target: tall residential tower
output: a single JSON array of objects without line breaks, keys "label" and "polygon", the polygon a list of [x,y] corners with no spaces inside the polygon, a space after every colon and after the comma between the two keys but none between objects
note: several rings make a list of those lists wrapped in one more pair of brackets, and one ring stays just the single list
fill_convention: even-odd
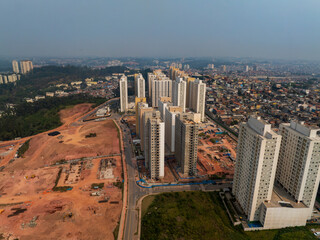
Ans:
[{"label": "tall residential tower", "polygon": [[258,118],[250,117],[247,123],[241,123],[240,128],[237,150],[237,156],[232,191],[240,205],[248,217],[248,221],[260,221],[260,216],[261,206],[263,202],[271,200],[279,152],[281,139],[281,136],[271,130],[271,125]]},{"label": "tall residential tower", "polygon": [[312,211],[318,189],[320,177],[320,129],[307,126],[302,123],[293,121],[289,124],[280,124],[280,134],[282,135],[282,139],[276,175],[277,182],[292,195],[297,202],[303,202],[306,206],[310,207],[310,216]]},{"label": "tall residential tower", "polygon": [[191,82],[190,83],[190,87],[189,92],[190,90],[189,99],[189,108],[195,112],[201,114],[201,121],[204,121],[205,119],[205,104],[206,88],[206,84],[201,81],[202,80],[196,79],[195,81]]},{"label": "tall residential tower", "polygon": [[141,72],[140,74],[136,74],[134,75],[135,87],[135,96],[139,98],[144,98],[145,96],[145,80],[142,75]]},{"label": "tall residential tower", "polygon": [[19,73],[19,65],[17,61],[15,60],[12,61],[13,72],[15,73]]},{"label": "tall residential tower", "polygon": [[120,111],[122,112],[126,112],[128,109],[128,91],[127,82],[127,78],[124,74],[120,79],[119,83],[120,95]]},{"label": "tall residential tower", "polygon": [[200,120],[198,114],[190,113],[184,113],[176,115],[175,126],[175,156],[181,168],[182,174],[192,175],[197,175],[197,160],[198,138],[199,124]]},{"label": "tall residential tower", "polygon": [[173,106],[178,106],[182,108],[183,112],[185,112],[186,106],[186,96],[187,84],[182,78],[178,78],[173,82],[173,85],[172,92],[173,90],[172,97]]},{"label": "tall residential tower", "polygon": [[156,179],[163,178],[164,176],[164,163],[165,149],[164,142],[165,128],[165,124],[161,119],[160,117],[152,117],[154,118],[149,118],[147,124],[146,128],[146,132],[148,140],[146,143],[148,148],[144,150],[149,152],[148,153],[146,159],[144,160],[148,162],[148,167],[151,179]]}]

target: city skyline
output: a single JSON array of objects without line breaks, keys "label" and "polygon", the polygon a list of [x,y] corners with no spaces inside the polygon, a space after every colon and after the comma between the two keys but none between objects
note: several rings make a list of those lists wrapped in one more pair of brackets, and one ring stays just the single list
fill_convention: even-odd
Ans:
[{"label": "city skyline", "polygon": [[[3,13],[0,18],[0,27],[6,34],[1,37],[0,51],[2,56],[55,56],[59,57],[94,56],[122,57],[126,56],[143,57],[211,57],[249,57],[258,58],[319,60],[320,47],[317,43],[320,33],[316,29],[320,22],[320,18],[317,13],[320,3],[314,0],[307,1],[302,4],[298,1],[257,1],[248,0],[240,2],[211,1],[195,2],[191,1],[131,2],[126,0],[109,2],[97,1],[89,3],[85,1],[64,1],[44,2],[33,0],[27,2],[23,1],[9,1],[5,0],[0,3]],[[12,15],[16,16],[10,21],[6,21]]]}]

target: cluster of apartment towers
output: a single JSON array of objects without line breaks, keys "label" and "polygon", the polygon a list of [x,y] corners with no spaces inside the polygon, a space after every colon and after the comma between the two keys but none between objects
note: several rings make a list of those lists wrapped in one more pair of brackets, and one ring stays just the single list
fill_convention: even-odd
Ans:
[{"label": "cluster of apartment towers", "polygon": [[5,75],[0,74],[0,84],[4,84],[16,82],[18,80],[20,80],[20,76],[19,74],[21,68],[21,74],[25,74],[29,72],[33,69],[33,66],[32,61],[26,60],[20,61],[20,68],[19,70],[19,65],[17,61],[13,59],[12,64],[14,74],[3,74]]},{"label": "cluster of apartment towers", "polygon": [[237,157],[234,176],[232,192],[238,202],[246,215],[248,221],[257,221],[261,223],[260,229],[271,229],[288,227],[293,226],[304,226],[308,219],[312,218],[313,209],[319,184],[320,156],[320,129],[306,125],[302,122],[291,121],[291,123],[285,123],[280,125],[278,132],[273,131],[270,125],[258,117],[251,116],[247,123],[240,124],[240,130],[237,149]]},{"label": "cluster of apartment towers", "polygon": [[[166,153],[170,155],[174,154],[183,175],[195,175],[196,171],[198,140],[199,123],[205,119],[205,105],[206,85],[201,80],[190,77],[184,72],[172,66],[169,71],[169,78],[160,70],[156,70],[152,72],[148,73],[148,95],[149,105],[145,93],[145,80],[141,74],[135,74],[134,78],[135,86],[136,133],[141,140],[141,150],[143,151],[145,159],[145,165],[149,172],[151,179],[159,179],[164,177],[164,161]],[[120,91],[120,108],[121,112],[126,112],[128,108],[128,99],[127,76],[122,76],[119,83]]]}]

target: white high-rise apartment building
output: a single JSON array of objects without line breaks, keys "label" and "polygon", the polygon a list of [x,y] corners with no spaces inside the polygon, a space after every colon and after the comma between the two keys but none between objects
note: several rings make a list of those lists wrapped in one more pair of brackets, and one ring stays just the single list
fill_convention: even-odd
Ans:
[{"label": "white high-rise apartment building", "polygon": [[189,97],[189,108],[195,112],[201,114],[201,121],[204,121],[205,119],[205,106],[206,88],[206,84],[201,81],[202,80],[196,79],[195,81],[191,82],[190,83],[190,87],[189,92],[190,90]]},{"label": "white high-rise apartment building", "polygon": [[0,77],[0,84],[4,84],[3,78],[1,74]]},{"label": "white high-rise apartment building", "polygon": [[3,79],[3,83],[6,84],[8,83],[8,80],[7,75],[3,75],[2,77]]},{"label": "white high-rise apartment building", "polygon": [[310,127],[298,122],[293,121],[289,124],[280,124],[280,134],[282,135],[282,139],[276,175],[276,180],[286,191],[292,195],[297,202],[303,202],[306,206],[310,208],[310,215],[311,215],[315,201],[318,189],[320,177],[320,128],[316,128]]},{"label": "white high-rise apartment building", "polygon": [[181,78],[177,78],[173,83],[173,89],[172,98],[173,106],[178,106],[182,108],[183,112],[185,112],[186,106],[186,97],[187,83]]},{"label": "white high-rise apartment building", "polygon": [[144,113],[143,109],[147,109],[148,108],[148,104],[143,102],[138,102],[137,104],[136,123],[136,132],[137,136],[141,139],[140,130],[142,126],[143,128],[142,123],[142,121],[143,111]]},{"label": "white high-rise apartment building", "polygon": [[246,214],[249,221],[259,221],[261,208],[263,203],[271,200],[273,189],[276,170],[281,140],[281,136],[272,131],[271,126],[259,118],[250,117],[247,123],[241,123],[240,128],[237,150],[237,154],[232,191],[240,205]]},{"label": "white high-rise apartment building", "polygon": [[182,108],[177,106],[169,106],[165,108],[166,113],[165,114],[165,141],[166,145],[170,150],[172,153],[175,152],[175,129],[176,123],[175,125],[176,119],[176,115],[182,113]]},{"label": "white high-rise apartment building", "polygon": [[[148,144],[149,138],[147,130],[147,123],[150,118],[160,118],[160,112],[155,110],[152,108],[143,108],[141,109],[142,115],[142,123],[140,123],[140,128],[141,146],[141,150],[145,151],[144,152],[145,159],[148,159]],[[145,165],[148,166],[148,161],[145,161]]]},{"label": "white high-rise apartment building", "polygon": [[[153,112],[154,110],[153,108],[145,106],[143,107],[140,106],[140,108],[138,108],[139,124],[139,136],[141,141],[140,146],[141,146],[141,150],[144,151],[145,146],[144,142],[145,136],[145,131],[146,125],[148,118],[148,116],[145,117],[144,114],[147,112]],[[160,117],[160,112],[159,115]]]},{"label": "white high-rise apartment building", "polygon": [[160,112],[161,118],[163,120],[165,120],[165,116],[166,112],[165,110],[167,107],[172,105],[171,98],[169,97],[161,97],[158,101],[158,108]]},{"label": "white high-rise apartment building", "polygon": [[31,71],[32,69],[33,71],[33,65],[32,61],[26,60],[22,60],[24,61],[20,61],[20,65],[21,73],[24,74],[25,74]]},{"label": "white high-rise apartment building", "polygon": [[163,178],[164,176],[164,167],[165,147],[165,143],[164,139],[165,131],[165,123],[159,118],[161,117],[158,117],[154,118],[149,118],[147,123],[146,132],[146,133],[148,137],[148,141],[146,142],[148,146],[146,150],[144,151],[148,151],[147,158],[144,160],[148,162],[148,167],[151,179],[156,179]]},{"label": "white high-rise apartment building", "polygon": [[152,82],[155,80],[165,80],[170,79],[160,70],[154,70],[153,72],[149,72],[148,75],[148,95],[150,99],[152,95]]},{"label": "white high-rise apartment building", "polygon": [[152,107],[158,107],[158,100],[162,97],[172,97],[172,81],[169,79],[164,79],[160,80],[154,80],[152,81],[151,94],[151,99]]},{"label": "white high-rise apartment building", "polygon": [[176,116],[175,137],[175,156],[181,168],[182,173],[193,176],[197,174],[197,160],[198,140],[199,122],[195,121],[195,113],[183,113]]},{"label": "white high-rise apartment building", "polygon": [[19,79],[18,78],[16,74],[12,74],[7,76],[8,82],[13,83],[11,82],[15,82]]},{"label": "white high-rise apartment building", "polygon": [[154,72],[149,72],[147,76],[148,76],[148,95],[150,100],[151,96],[151,91],[153,79],[154,81],[156,78],[156,74],[152,73]]},{"label": "white high-rise apartment building", "polygon": [[135,96],[139,98],[144,98],[145,96],[145,80],[142,75],[141,72],[140,74],[136,74],[134,75],[135,87]]},{"label": "white high-rise apartment building", "polygon": [[19,65],[17,61],[15,60],[12,61],[13,72],[15,73],[19,73]]},{"label": "white high-rise apartment building", "polygon": [[122,75],[119,82],[120,98],[120,111],[122,112],[126,112],[128,109],[128,91],[127,82],[127,78],[124,74],[123,77]]}]

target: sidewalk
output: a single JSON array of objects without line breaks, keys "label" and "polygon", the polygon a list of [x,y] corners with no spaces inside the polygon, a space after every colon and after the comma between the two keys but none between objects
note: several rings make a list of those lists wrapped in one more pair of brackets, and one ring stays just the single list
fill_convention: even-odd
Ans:
[{"label": "sidewalk", "polygon": [[121,213],[120,222],[119,227],[118,240],[122,240],[123,238],[124,228],[126,216],[127,202],[127,197],[128,192],[127,185],[127,171],[125,158],[124,149],[123,139],[122,135],[122,131],[119,125],[118,124],[115,120],[113,120],[119,131],[119,140],[121,144],[121,155],[123,170],[124,181],[123,198],[123,205]]}]

